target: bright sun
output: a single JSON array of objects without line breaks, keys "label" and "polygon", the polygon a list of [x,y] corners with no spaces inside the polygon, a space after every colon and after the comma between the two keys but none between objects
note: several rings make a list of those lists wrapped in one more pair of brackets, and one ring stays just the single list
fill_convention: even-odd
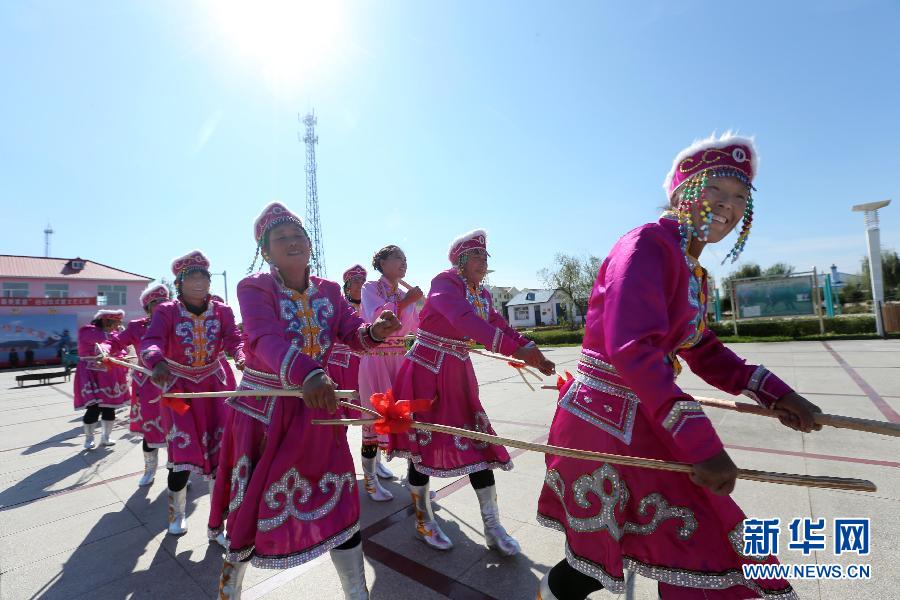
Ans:
[{"label": "bright sun", "polygon": [[225,42],[241,59],[249,62],[251,68],[258,71],[272,90],[280,95],[297,93],[318,69],[328,64],[343,47],[344,3],[333,0],[259,0],[249,1],[227,0],[213,0],[205,3],[208,15],[225,37]]}]

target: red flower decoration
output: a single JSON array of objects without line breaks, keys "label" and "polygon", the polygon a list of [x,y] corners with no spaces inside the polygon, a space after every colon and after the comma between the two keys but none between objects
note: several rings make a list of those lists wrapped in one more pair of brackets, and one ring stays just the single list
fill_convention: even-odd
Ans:
[{"label": "red flower decoration", "polygon": [[565,371],[566,378],[564,380],[562,376],[558,375],[557,379],[557,383],[556,385],[558,390],[559,390],[570,381],[574,378],[570,372]]},{"label": "red flower decoration", "polygon": [[162,400],[162,405],[170,408],[180,415],[184,415],[189,409],[190,405],[181,398],[172,398],[165,395]]},{"label": "red flower decoration", "polygon": [[517,369],[521,369],[525,367],[527,365],[523,362],[513,361],[508,361],[508,365],[512,367]]},{"label": "red flower decoration", "polygon": [[431,407],[431,400],[396,400],[391,389],[384,393],[376,393],[371,396],[371,401],[374,408],[382,417],[374,423],[373,429],[379,434],[400,433],[407,431],[413,423],[412,412],[427,410]]}]

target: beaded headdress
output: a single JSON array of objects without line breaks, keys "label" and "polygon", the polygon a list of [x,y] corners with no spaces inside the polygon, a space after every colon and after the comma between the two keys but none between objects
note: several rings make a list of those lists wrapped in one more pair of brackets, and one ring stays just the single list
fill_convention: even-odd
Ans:
[{"label": "beaded headdress", "polygon": [[[711,177],[733,177],[745,184],[748,189],[747,205],[743,215],[742,226],[735,244],[723,261],[735,262],[743,250],[751,229],[753,216],[752,182],[758,169],[758,157],[753,139],[734,135],[729,131],[719,137],[713,136],[696,142],[677,155],[663,185],[670,202],[680,190],[681,196],[677,206],[673,208],[678,220],[682,241],[682,249],[686,251],[689,240],[693,237],[706,242],[713,214],[706,197],[706,188]],[[692,208],[698,204],[700,209],[700,223],[693,223]]]}]

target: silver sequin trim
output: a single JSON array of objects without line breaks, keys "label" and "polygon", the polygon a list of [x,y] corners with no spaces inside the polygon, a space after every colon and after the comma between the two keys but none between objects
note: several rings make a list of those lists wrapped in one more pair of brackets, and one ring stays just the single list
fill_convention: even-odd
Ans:
[{"label": "silver sequin trim", "polygon": [[346,542],[360,530],[358,522],[341,532],[306,550],[293,554],[282,556],[260,556],[255,554],[255,545],[235,552],[227,552],[226,559],[230,562],[243,562],[252,556],[251,563],[254,567],[270,569],[288,569],[310,561]]},{"label": "silver sequin trim", "polygon": [[189,434],[178,429],[176,424],[173,423],[172,427],[166,437],[167,442],[174,443],[177,438],[183,441],[175,445],[177,448],[182,449],[186,448],[191,442],[191,437]]},{"label": "silver sequin trim", "polygon": [[738,525],[727,535],[736,554],[744,559],[756,562],[766,562],[768,558],[767,556],[748,555],[744,553],[745,542],[743,521],[738,523]]},{"label": "silver sequin trim", "polygon": [[279,375],[281,386],[285,389],[296,389],[298,386],[290,384],[287,378],[288,370],[296,355],[300,351],[296,344],[296,340],[294,340],[288,349],[281,363]]},{"label": "silver sequin trim", "polygon": [[[344,485],[351,491],[355,480],[354,473],[337,474],[333,473],[325,473],[319,481],[318,488],[323,494],[327,494],[329,486],[333,488],[332,496],[320,507],[311,511],[300,511],[296,506],[307,502],[312,493],[312,487],[308,480],[300,476],[296,468],[292,467],[282,476],[280,480],[272,484],[264,496],[267,506],[272,510],[282,510],[279,514],[271,518],[258,520],[258,529],[266,533],[284,524],[290,517],[302,521],[311,521],[322,518],[333,510],[341,498]],[[299,491],[299,498],[295,497]]]},{"label": "silver sequin trim", "polygon": [[251,471],[251,464],[248,455],[242,455],[235,464],[232,469],[231,478],[231,487],[233,491],[233,497],[230,502],[228,507],[229,513],[238,509],[242,503]]},{"label": "silver sequin trim", "polygon": [[496,353],[499,353],[502,342],[503,332],[499,327],[495,329],[495,332],[491,347],[491,350]]},{"label": "silver sequin trim", "polygon": [[[565,504],[565,482],[559,472],[554,469],[548,470],[545,477],[545,485],[557,495],[566,513],[568,525],[572,530],[579,532],[593,532],[605,530],[618,542],[626,534],[648,535],[654,532],[663,521],[674,519],[681,520],[682,524],[677,535],[682,539],[689,539],[697,529],[697,521],[692,511],[684,507],[670,506],[667,500],[659,493],[652,493],[641,499],[638,505],[638,515],[647,516],[647,509],[652,506],[654,510],[650,521],[642,524],[626,521],[620,526],[615,516],[615,509],[624,510],[630,498],[630,491],[617,470],[609,464],[605,463],[593,473],[580,476],[572,486],[572,493],[575,503],[582,508],[589,509],[595,503],[587,497],[589,493],[600,500],[600,509],[595,516],[584,518],[575,517],[570,514]],[[608,494],[605,489],[607,481],[611,488]]]},{"label": "silver sequin trim", "polygon": [[400,458],[404,458],[413,462],[417,471],[423,474],[430,476],[446,478],[463,476],[475,472],[487,469],[499,469],[505,471],[509,471],[513,469],[513,462],[484,461],[471,465],[450,469],[434,469],[421,464],[422,456],[402,450],[394,450],[387,453],[387,459],[391,460],[396,457]]},{"label": "silver sequin trim", "polygon": [[698,401],[691,400],[676,401],[663,422],[664,429],[671,432],[676,423],[680,420],[683,414],[687,412],[703,412],[702,406]]},{"label": "silver sequin trim", "polygon": [[[475,414],[475,426],[466,424],[462,428],[480,433],[489,434],[493,433],[487,416],[485,412],[480,411]],[[456,448],[462,451],[468,451],[471,445],[480,450],[486,449],[489,444],[488,442],[478,441],[458,435],[453,435],[453,441]]]},{"label": "silver sequin trim", "polygon": [[[597,427],[629,445],[632,438],[634,424],[638,406],[640,401],[636,395],[625,388],[615,386],[577,371],[574,377],[575,381],[568,389],[559,402],[560,407],[581,419]],[[621,428],[598,418],[577,405],[576,399],[582,385],[603,393],[609,394],[626,400]]]}]

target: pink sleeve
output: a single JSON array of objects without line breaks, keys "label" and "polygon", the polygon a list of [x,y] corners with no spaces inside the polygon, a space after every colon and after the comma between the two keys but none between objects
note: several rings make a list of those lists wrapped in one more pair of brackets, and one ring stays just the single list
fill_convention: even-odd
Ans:
[{"label": "pink sleeve", "polygon": [[484,320],[475,313],[474,309],[465,297],[465,291],[461,281],[454,281],[452,276],[445,273],[441,273],[433,279],[427,301],[429,305],[451,323],[456,330],[491,350],[508,356],[513,354],[520,346],[516,338],[510,335],[505,335],[504,330],[497,326]]},{"label": "pink sleeve", "polygon": [[[501,331],[501,340],[498,344],[498,347],[504,346],[503,339],[511,339],[518,347],[522,347],[533,343],[533,342],[511,327],[504,317],[493,308],[492,301],[488,298],[490,304],[489,323]],[[500,350],[490,348],[494,353]],[[511,352],[506,354],[513,354]]]},{"label": "pink sleeve", "polygon": [[366,322],[370,323],[374,322],[383,310],[391,310],[399,317],[398,303],[393,301],[389,302],[380,292],[381,288],[377,282],[366,282],[361,289],[361,304],[360,311],[362,319]]},{"label": "pink sleeve", "polygon": [[158,307],[153,313],[148,330],[140,342],[140,355],[142,362],[152,369],[165,358],[165,350],[172,327],[171,313],[168,309],[170,305]]},{"label": "pink sleeve", "polygon": [[605,273],[603,324],[606,355],[623,379],[640,399],[640,407],[658,436],[678,460],[695,464],[710,458],[722,450],[723,446],[715,430],[699,404],[676,385],[673,368],[660,345],[668,332],[668,299],[677,286],[676,271],[672,265],[680,266],[681,256],[673,258],[660,240],[639,233],[636,237],[623,239],[613,251]]},{"label": "pink sleeve", "polygon": [[335,339],[358,352],[366,352],[381,344],[370,337],[370,325],[360,317],[342,294],[338,294],[335,304],[335,313],[333,331]]},{"label": "pink sleeve", "polygon": [[244,359],[243,346],[240,329],[236,326],[233,310],[228,306],[224,304],[220,306],[223,331],[223,345],[227,353],[234,358],[235,361],[240,361]]},{"label": "pink sleeve", "polygon": [[244,331],[249,351],[266,365],[271,372],[279,375],[283,388],[295,388],[301,386],[309,374],[316,370],[322,369],[322,365],[301,351],[300,346],[286,339],[276,295],[266,283],[266,279],[251,276],[241,281],[237,289],[238,300],[242,316]]},{"label": "pink sleeve", "polygon": [[140,331],[141,327],[138,321],[131,321],[123,331],[111,333],[106,341],[99,344],[108,354],[119,354],[127,351],[129,346],[134,346],[138,349],[141,339]]},{"label": "pink sleeve", "polygon": [[780,398],[794,390],[762,365],[750,365],[723,344],[711,330],[707,330],[698,344],[691,348],[682,351],[678,354],[685,359],[692,371],[708,383],[723,391],[735,395],[743,393],[764,406],[770,407]]}]

